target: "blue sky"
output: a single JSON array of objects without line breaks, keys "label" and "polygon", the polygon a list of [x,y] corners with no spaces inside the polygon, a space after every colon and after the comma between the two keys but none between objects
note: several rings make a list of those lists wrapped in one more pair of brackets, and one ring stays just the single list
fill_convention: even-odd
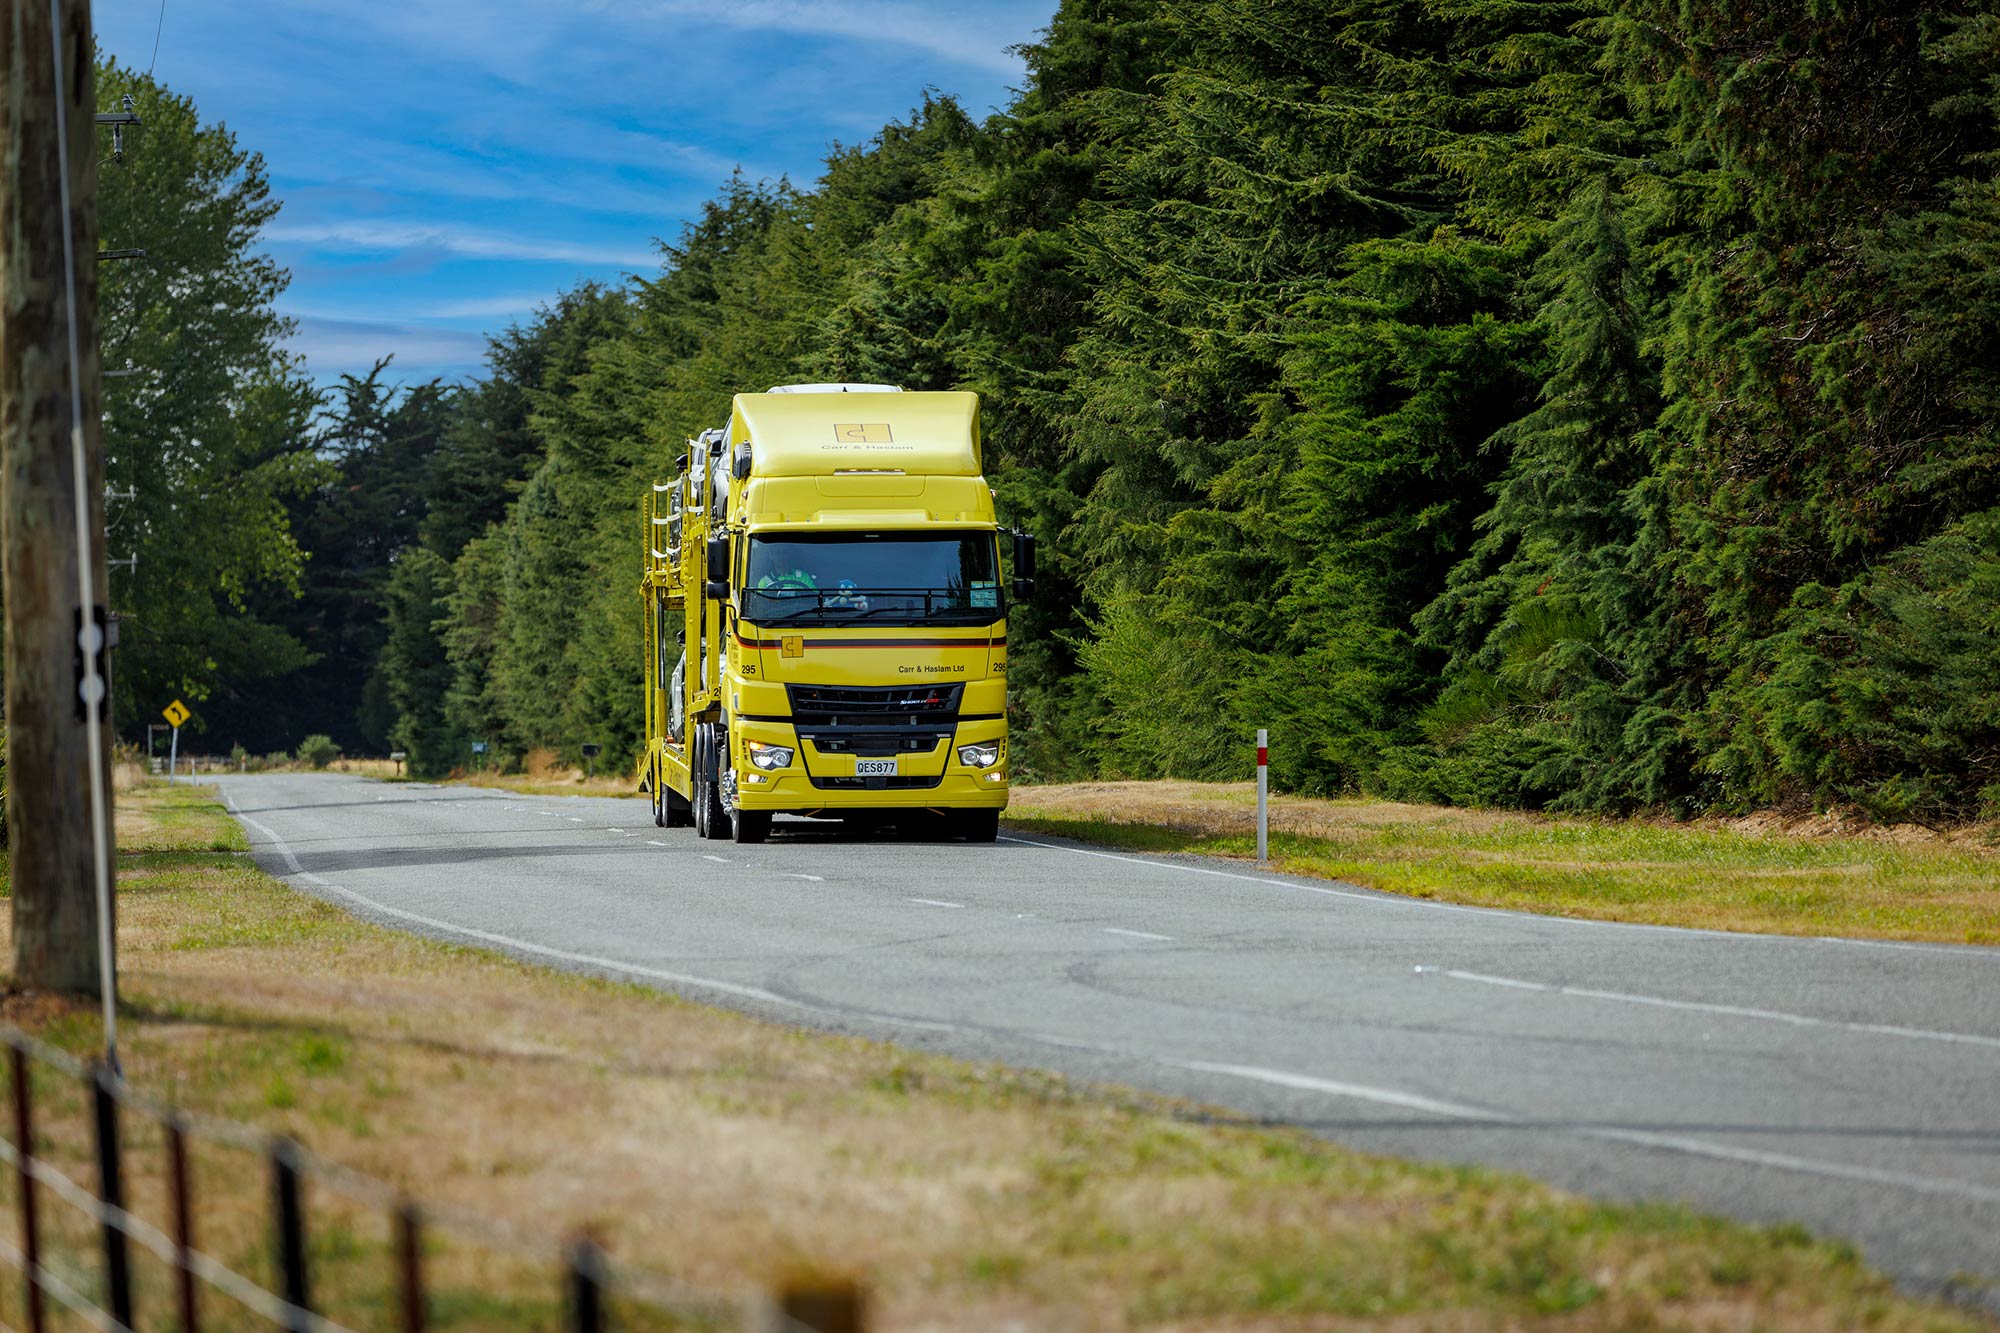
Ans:
[{"label": "blue sky", "polygon": [[[266,246],[294,277],[279,307],[299,323],[296,345],[322,383],[394,352],[398,379],[476,375],[488,332],[525,318],[566,286],[658,270],[655,238],[672,237],[739,164],[750,178],[814,180],[830,143],[859,143],[918,104],[926,87],[957,96],[976,116],[1004,104],[1025,73],[1007,47],[1037,38],[1056,0],[256,0],[167,0],[155,75],[265,158],[283,212],[266,232]],[[103,50],[142,71],[151,60],[160,0],[95,0],[94,23]]]}]

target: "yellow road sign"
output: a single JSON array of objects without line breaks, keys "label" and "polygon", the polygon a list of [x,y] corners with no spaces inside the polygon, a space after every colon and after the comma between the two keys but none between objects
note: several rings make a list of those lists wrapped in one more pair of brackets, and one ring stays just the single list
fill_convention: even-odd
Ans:
[{"label": "yellow road sign", "polygon": [[177,729],[189,718],[190,712],[181,701],[176,700],[162,711],[169,724]]}]

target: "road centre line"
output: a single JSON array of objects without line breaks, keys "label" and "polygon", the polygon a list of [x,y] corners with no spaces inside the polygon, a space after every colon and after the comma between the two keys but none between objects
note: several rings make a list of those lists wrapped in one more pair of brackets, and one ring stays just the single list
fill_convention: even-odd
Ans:
[{"label": "road centre line", "polygon": [[1767,944],[1804,943],[1939,953],[2000,959],[2000,950],[1983,947],[1842,937],[1763,934],[1544,914],[1514,909],[1448,903],[1390,893],[1338,889],[1268,876],[1248,875],[1162,858],[1144,858],[1001,834],[998,841],[1155,868],[1163,868],[1363,902],[1382,906],[1511,917],[1527,921],[1559,925],[1661,933]]},{"label": "road centre line", "polygon": [[816,882],[825,882],[824,877],[816,875],[793,872],[786,872],[781,877],[796,878],[807,881]]},{"label": "road centre line", "polygon": [[647,845],[658,847],[669,847],[671,844],[662,841],[652,840],[648,840]]},{"label": "road centre line", "polygon": [[1103,933],[1107,933],[1139,939],[1154,941],[1170,942],[1173,937],[1161,934],[1113,927],[1102,928]]},{"label": "road centre line", "polygon": [[2000,1049],[2000,1038],[1887,1024],[1852,1022],[1774,1010],[1683,1000],[1638,994],[1554,984],[1420,965],[1415,968],[1416,973],[1466,982],[1547,994],[1767,1021],[1802,1027],[1820,1027],[1872,1035],[1891,1036],[1979,1046]]},{"label": "road centre line", "polygon": [[[1585,1124],[1557,1124],[1540,1126],[1595,1139],[1821,1177],[1897,1187],[1918,1192],[1963,1198],[1984,1203],[2000,1204],[2000,1188],[1747,1148],[1679,1135]],[[1436,1099],[1403,1091],[1342,1082],[1253,1066],[1161,1059],[1168,1066],[1395,1107],[1450,1118],[1517,1127],[1538,1128],[1538,1122],[1528,1117]]]},{"label": "road centre line", "polygon": [[962,909],[965,904],[920,897],[908,897],[906,901],[917,904],[950,909]]},{"label": "road centre line", "polygon": [[729,859],[710,854],[705,854],[703,859],[720,864],[729,864],[733,863]]},{"label": "road centre line", "polygon": [[1445,1118],[1517,1128],[1542,1128],[1602,1140],[1828,1178],[1896,1186],[1918,1192],[1961,1197],[1984,1203],[2000,1203],[2000,1188],[1752,1149],[1683,1136],[1609,1126],[1543,1121],[1485,1107],[1457,1103],[1403,1090],[1330,1080],[1309,1075],[1254,1066],[1178,1059],[1047,1034],[1030,1033],[1027,1039],[1047,1045],[1149,1061],[1171,1068],[1215,1074],[1297,1090],[1400,1108]]}]

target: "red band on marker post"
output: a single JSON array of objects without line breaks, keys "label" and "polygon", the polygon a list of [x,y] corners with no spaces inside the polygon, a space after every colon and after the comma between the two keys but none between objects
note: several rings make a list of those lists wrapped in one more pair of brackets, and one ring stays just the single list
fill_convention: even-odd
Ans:
[{"label": "red band on marker post", "polygon": [[1257,764],[1261,767],[1268,766],[1268,747],[1264,746],[1259,746],[1257,752]]}]

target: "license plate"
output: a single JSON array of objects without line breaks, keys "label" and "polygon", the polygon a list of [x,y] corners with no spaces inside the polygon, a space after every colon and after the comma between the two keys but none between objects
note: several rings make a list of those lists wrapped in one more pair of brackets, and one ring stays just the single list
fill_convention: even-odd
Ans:
[{"label": "license plate", "polygon": [[857,759],[855,767],[856,775],[864,777],[875,776],[895,776],[897,772],[897,761],[893,759]]}]

